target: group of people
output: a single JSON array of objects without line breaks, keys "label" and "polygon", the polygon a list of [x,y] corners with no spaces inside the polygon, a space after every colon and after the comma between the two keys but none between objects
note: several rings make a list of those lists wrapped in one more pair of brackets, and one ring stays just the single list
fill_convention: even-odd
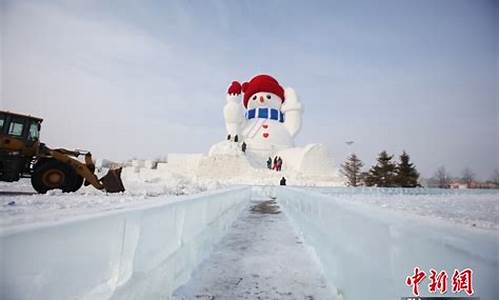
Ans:
[{"label": "group of people", "polygon": [[282,157],[279,157],[275,156],[273,160],[270,156],[267,161],[267,165],[268,169],[279,171],[281,171],[282,166],[283,162],[281,158]]}]

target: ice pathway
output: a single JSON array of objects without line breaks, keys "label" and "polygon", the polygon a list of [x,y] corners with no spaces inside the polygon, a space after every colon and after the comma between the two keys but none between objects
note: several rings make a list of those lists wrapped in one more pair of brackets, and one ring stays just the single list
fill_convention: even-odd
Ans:
[{"label": "ice pathway", "polygon": [[333,299],[332,292],[328,287],[319,266],[291,225],[274,201],[268,201],[252,201],[249,209],[244,211],[235,222],[229,232],[215,248],[211,256],[196,268],[189,282],[177,289],[174,294],[174,299],[217,299]]}]

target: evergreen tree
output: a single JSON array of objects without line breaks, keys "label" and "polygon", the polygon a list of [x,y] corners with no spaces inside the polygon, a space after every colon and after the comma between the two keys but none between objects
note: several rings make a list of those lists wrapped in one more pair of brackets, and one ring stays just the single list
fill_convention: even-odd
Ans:
[{"label": "evergreen tree", "polygon": [[400,161],[396,167],[396,176],[395,181],[398,186],[403,187],[408,187],[413,188],[419,186],[418,182],[419,174],[416,169],[413,163],[410,163],[410,157],[404,150],[400,157]]},{"label": "evergreen tree", "polygon": [[365,185],[368,185],[366,184],[368,175],[368,171],[363,171],[365,172],[361,172],[360,177],[360,182]]},{"label": "evergreen tree", "polygon": [[384,149],[379,155],[377,159],[377,164],[370,169],[366,178],[366,185],[370,186],[385,187],[392,187],[396,185],[395,182],[396,168],[395,164],[391,161],[393,157],[392,155],[390,156]]},{"label": "evergreen tree", "polygon": [[346,175],[346,184],[349,186],[356,187],[361,185],[361,169],[363,165],[363,164],[356,154],[352,153],[347,159],[341,166],[341,172],[345,177]]}]

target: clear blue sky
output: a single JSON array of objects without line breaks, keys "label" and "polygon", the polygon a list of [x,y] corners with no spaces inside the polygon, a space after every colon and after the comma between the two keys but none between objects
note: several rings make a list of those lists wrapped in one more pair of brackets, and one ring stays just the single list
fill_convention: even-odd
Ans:
[{"label": "clear blue sky", "polygon": [[[306,108],[303,128],[297,140],[298,145],[317,142],[326,144],[339,164],[351,150],[357,152],[368,166],[373,164],[377,153],[384,149],[397,155],[405,148],[424,176],[430,176],[442,164],[453,174],[458,176],[463,168],[470,167],[480,178],[489,178],[498,163],[498,2],[481,0],[399,1],[30,1],[1,0],[1,108],[45,117],[42,138],[50,145],[93,149],[96,156],[114,159],[161,156],[171,152],[207,152],[210,145],[225,137],[222,109],[226,89],[231,80],[247,80],[257,73],[270,73],[284,85],[295,88]],[[350,147],[345,144],[348,139],[356,142]]]}]

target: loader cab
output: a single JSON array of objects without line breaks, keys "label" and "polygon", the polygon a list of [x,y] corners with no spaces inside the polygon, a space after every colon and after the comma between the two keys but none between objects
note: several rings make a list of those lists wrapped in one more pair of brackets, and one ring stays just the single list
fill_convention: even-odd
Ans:
[{"label": "loader cab", "polygon": [[23,115],[0,110],[0,181],[17,181],[21,177],[30,173],[30,165],[34,157],[38,154],[40,145],[39,139],[39,135],[42,119],[27,115]]},{"label": "loader cab", "polygon": [[39,144],[39,137],[42,119],[31,116],[18,114],[2,111],[0,111],[0,151],[5,152],[20,152],[26,156],[31,156],[35,154]]}]

